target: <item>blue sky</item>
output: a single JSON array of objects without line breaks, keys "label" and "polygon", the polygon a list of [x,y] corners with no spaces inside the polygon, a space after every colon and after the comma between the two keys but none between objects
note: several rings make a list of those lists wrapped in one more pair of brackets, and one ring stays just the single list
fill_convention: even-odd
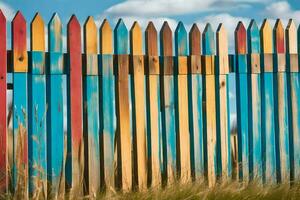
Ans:
[{"label": "blue sky", "polygon": [[136,19],[144,29],[150,19],[155,23],[157,29],[159,29],[165,20],[169,21],[171,28],[174,30],[178,21],[183,21],[188,30],[195,21],[199,26],[201,31],[204,29],[205,23],[210,22],[215,30],[219,23],[223,22],[228,31],[230,53],[232,50],[233,33],[238,21],[243,21],[247,27],[251,18],[255,18],[260,25],[263,18],[269,18],[273,24],[275,19],[279,17],[283,19],[285,26],[288,19],[293,17],[298,25],[300,21],[300,5],[299,0],[280,1],[274,0],[127,0],[123,1],[117,0],[27,0],[1,0],[0,7],[4,12],[8,19],[11,20],[17,10],[21,10],[28,22],[32,19],[36,12],[40,12],[46,22],[50,19],[53,13],[56,12],[60,15],[63,23],[66,24],[72,14],[76,14],[82,25],[88,15],[93,15],[99,27],[104,18],[108,18],[113,26],[120,17],[124,19],[128,29]]}]

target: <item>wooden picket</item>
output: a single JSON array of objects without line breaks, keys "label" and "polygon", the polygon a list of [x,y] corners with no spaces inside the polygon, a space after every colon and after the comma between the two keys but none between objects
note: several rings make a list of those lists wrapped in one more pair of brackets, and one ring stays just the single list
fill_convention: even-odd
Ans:
[{"label": "wooden picket", "polygon": [[261,113],[261,80],[260,75],[261,71],[260,60],[260,36],[258,27],[255,21],[253,19],[248,26],[247,32],[247,36],[249,67],[250,72],[249,97],[249,110],[250,114],[249,133],[250,135],[249,140],[249,167],[250,179],[262,183],[262,166],[263,161],[262,160],[261,125],[262,118]]},{"label": "wooden picket", "polygon": [[0,147],[1,151],[0,156],[0,192],[4,192],[7,190],[8,180],[8,171],[7,166],[8,168],[7,160],[8,162],[7,153],[7,117],[6,113],[7,99],[6,101],[7,95],[6,96],[7,88],[7,82],[6,78],[7,74],[7,70],[6,43],[6,19],[2,11],[0,9],[0,65],[0,102],[1,100],[0,107]]},{"label": "wooden picket", "polygon": [[204,30],[202,39],[203,43],[203,53],[204,57],[203,58],[204,78],[203,82],[204,94],[203,98],[204,104],[204,127],[205,137],[204,141],[205,155],[204,161],[205,165],[205,171],[208,181],[209,186],[213,186],[216,182],[217,168],[217,135],[216,112],[216,102],[215,87],[216,89],[215,82],[215,72],[216,74],[215,65],[215,37],[211,25],[207,24]]},{"label": "wooden picket", "polygon": [[[26,21],[19,11],[12,22],[12,50],[7,50],[6,19],[0,11],[0,190],[16,192],[16,198],[62,198],[67,194],[70,198],[85,195],[94,199],[103,191],[110,193],[116,190],[126,191],[135,190],[144,191],[148,188],[157,188],[178,183],[182,184],[194,181],[204,181],[211,187],[218,182],[233,182],[233,159],[231,142],[232,132],[231,114],[233,104],[229,98],[232,92],[236,97],[237,122],[238,170],[239,181],[245,184],[252,181],[265,184],[286,183],[300,180],[300,124],[299,45],[300,38],[293,20],[289,20],[286,30],[279,18],[273,28],[265,19],[260,30],[255,21],[251,21],[247,30],[243,23],[239,22],[234,33],[235,43],[235,55],[229,55],[227,31],[222,23],[214,34],[211,24],[207,24],[202,34],[195,23],[187,34],[183,23],[179,22],[173,36],[168,22],[163,23],[159,36],[153,23],[149,22],[144,34],[140,25],[136,21],[129,32],[121,18],[113,31],[107,19],[102,22],[99,32],[93,17],[88,17],[83,26],[83,43],[81,43],[81,25],[74,14],[67,25],[67,54],[63,49],[63,26],[57,14],[53,15],[48,24],[48,41],[45,36],[45,24],[40,14],[36,14],[30,25],[30,52],[26,48]],[[12,93],[13,130],[7,127],[7,92],[11,88]],[[12,87],[8,88],[6,75],[12,73]],[[235,75],[235,91],[229,85]],[[8,156],[12,159],[12,167],[8,163]],[[12,147],[12,155],[7,154]]]},{"label": "wooden picket", "polygon": [[176,134],[175,113],[174,79],[173,54],[172,36],[172,32],[167,22],[164,23],[160,32],[160,46],[161,62],[161,74],[160,78],[161,80],[160,84],[161,92],[161,104],[162,126],[162,138],[163,146],[162,144],[163,152],[163,184],[169,183],[170,184],[174,183],[174,181],[177,175],[177,164],[178,153],[176,144],[177,140]]},{"label": "wooden picket", "polygon": [[29,170],[29,191],[33,198],[36,198],[40,196],[46,197],[47,189],[47,180],[46,176],[47,172],[46,136],[46,114],[47,110],[46,105],[46,87],[45,64],[45,32],[44,28],[45,26],[41,16],[38,12],[31,23],[31,47],[30,72],[28,82],[28,96],[29,94],[28,103],[28,148]]}]

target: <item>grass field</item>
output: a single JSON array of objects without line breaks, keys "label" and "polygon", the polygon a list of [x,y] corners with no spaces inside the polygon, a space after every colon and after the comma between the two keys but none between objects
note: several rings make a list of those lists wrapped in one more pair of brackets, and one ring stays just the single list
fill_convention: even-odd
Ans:
[{"label": "grass field", "polygon": [[[139,200],[137,199],[146,200],[157,199],[162,200],[179,199],[192,200],[196,199],[211,200],[226,200],[230,199],[237,200],[256,200],[260,199],[273,200],[290,200],[294,199],[296,200],[300,199],[300,184],[296,184],[292,186],[286,185],[281,185],[269,187],[263,187],[257,184],[252,184],[245,186],[239,183],[232,183],[225,185],[219,185],[213,188],[208,189],[206,185],[202,183],[193,183],[195,184],[183,185],[174,185],[165,189],[150,190],[145,192],[131,192],[122,194],[122,193],[113,192],[113,191],[109,194],[100,196],[98,199],[109,200],[107,199],[123,200],[121,199],[128,200]],[[0,195],[0,199],[15,199],[12,195],[5,194]],[[76,199],[91,199],[87,196],[78,197],[77,195]]]}]

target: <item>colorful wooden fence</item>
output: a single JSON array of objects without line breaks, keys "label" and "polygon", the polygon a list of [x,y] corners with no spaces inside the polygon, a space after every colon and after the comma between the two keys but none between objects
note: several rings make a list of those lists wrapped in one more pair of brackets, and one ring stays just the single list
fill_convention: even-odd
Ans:
[{"label": "colorful wooden fence", "polygon": [[[270,184],[300,180],[300,90],[299,55],[300,41],[294,21],[290,20],[285,30],[281,21],[277,20],[273,30],[268,20],[264,20],[260,30],[253,19],[247,30],[240,21],[235,31],[235,54],[228,55],[228,36],[224,25],[220,24],[215,33],[211,25],[207,24],[202,34],[195,23],[188,34],[182,22],[178,24],[173,36],[167,21],[163,24],[159,36],[153,22],[148,23],[144,36],[141,28],[136,21],[129,32],[121,18],[113,31],[108,21],[104,20],[99,31],[92,17],[88,17],[83,27],[83,44],[81,40],[81,26],[76,17],[72,16],[67,26],[67,53],[63,53],[63,27],[58,15],[54,14],[48,25],[48,42],[45,36],[45,24],[40,14],[36,14],[30,25],[30,51],[27,51],[26,21],[19,11],[12,22],[12,50],[7,50],[6,19],[0,11],[0,183],[1,191],[9,190],[22,195],[60,197],[67,192],[73,195],[89,194],[93,197],[102,191],[110,192],[113,188],[127,191],[132,189],[142,191],[149,188],[171,185],[176,182],[185,183],[197,180],[206,182],[209,186],[233,180],[233,172],[237,170],[239,181],[247,182],[255,180],[261,183]],[[237,112],[237,146],[238,168],[234,169],[231,139],[234,135],[231,120],[231,109],[235,104]],[[12,89],[13,128],[8,130],[7,119],[7,89]],[[13,78],[12,88],[8,88],[6,77],[10,72]],[[8,154],[8,139],[12,140],[12,154]],[[228,84],[235,77],[235,91]],[[231,102],[230,94],[236,95],[236,104]]]}]

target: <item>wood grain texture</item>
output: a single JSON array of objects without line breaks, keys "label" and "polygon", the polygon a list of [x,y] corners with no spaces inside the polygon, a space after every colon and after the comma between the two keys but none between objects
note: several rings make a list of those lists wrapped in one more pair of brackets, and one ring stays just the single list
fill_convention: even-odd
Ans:
[{"label": "wood grain texture", "polygon": [[263,23],[260,30],[261,44],[261,49],[262,53],[268,54],[273,53],[273,38],[272,29],[268,20],[266,19],[264,19]]},{"label": "wood grain texture", "polygon": [[114,50],[117,55],[117,84],[116,98],[117,118],[117,132],[118,154],[118,177],[121,182],[121,188],[125,191],[131,190],[132,185],[132,157],[131,153],[132,149],[131,140],[131,131],[130,122],[131,124],[130,115],[131,117],[130,110],[129,77],[129,65],[128,52],[128,32],[124,22],[120,19],[117,24],[114,30]]},{"label": "wood grain texture", "polygon": [[[297,30],[294,21],[290,19],[287,26],[286,30],[286,34],[287,68],[289,73],[287,73],[287,82],[288,88],[287,92],[288,100],[289,125],[289,131],[291,135],[289,148],[291,157],[290,158],[291,179],[298,181],[300,177],[300,156],[299,151],[300,147],[299,142],[300,125],[299,110],[299,104],[300,100],[299,95],[299,91],[300,83],[299,85],[300,78],[299,73],[299,68],[297,50]],[[299,42],[299,35],[298,40]]]},{"label": "wood grain texture", "polygon": [[113,39],[112,30],[110,25],[107,19],[105,19],[102,24],[100,28],[100,53],[105,54],[112,54],[113,52]]},{"label": "wood grain texture", "polygon": [[14,72],[27,72],[28,70],[28,57],[27,53],[26,36],[26,22],[21,12],[19,11],[18,11],[15,16],[12,22],[12,39],[13,37],[12,44]]},{"label": "wood grain texture", "polygon": [[[247,41],[246,30],[242,22],[240,21],[237,26],[235,30],[235,53],[238,54],[246,54],[247,52]],[[251,47],[252,49],[252,46]]]},{"label": "wood grain texture", "polygon": [[83,189],[81,184],[83,180],[83,164],[84,160],[83,155],[83,122],[82,87],[82,68],[81,45],[81,28],[79,22],[74,14],[69,21],[67,27],[67,46],[69,57],[69,66],[68,89],[68,149],[68,153],[66,167],[67,171],[66,176],[66,182],[67,188],[71,190],[71,195],[82,194]]},{"label": "wood grain texture", "polygon": [[[183,184],[191,180],[190,152],[190,137],[188,117],[188,93],[187,66],[188,44],[187,37],[187,33],[185,28],[182,22],[179,22],[177,27],[175,31],[175,56],[177,56],[177,64],[178,74],[175,75],[175,106],[176,120],[177,138],[179,139],[177,142],[177,146],[179,154],[180,172],[180,180]],[[179,73],[183,70],[181,69],[185,69],[185,73]],[[185,60],[185,62],[181,61]]]},{"label": "wood grain texture", "polygon": [[84,143],[85,168],[84,170],[85,174],[84,178],[85,178],[86,189],[85,193],[94,197],[96,197],[100,191],[100,139],[99,134],[100,130],[99,109],[99,93],[98,62],[97,51],[98,53],[97,33],[97,29],[93,17],[88,17],[84,25],[84,45],[85,61],[84,71],[87,73],[83,77],[83,82],[84,86],[83,90],[84,104],[83,114],[84,122],[84,131],[83,135],[84,139]]},{"label": "wood grain texture", "polygon": [[228,52],[228,41],[227,32],[223,24],[220,24],[218,27],[216,35],[216,42],[218,61],[219,65],[217,68],[218,75],[219,74],[227,74],[229,73],[229,69]]},{"label": "wood grain texture", "polygon": [[157,36],[157,31],[153,23],[153,22],[150,21],[147,26],[146,30],[145,31],[145,51],[146,55],[151,56],[157,56],[158,54]]},{"label": "wood grain texture", "polygon": [[287,66],[287,71],[290,72],[298,72],[299,70],[298,62],[299,58],[297,54],[297,30],[294,21],[291,19],[290,19],[287,26],[285,31],[286,39],[286,50],[287,54],[286,58]]},{"label": "wood grain texture", "polygon": [[204,131],[205,139],[204,143],[206,144],[205,150],[205,172],[207,175],[208,183],[210,187],[214,186],[216,182],[217,168],[217,139],[216,110],[216,106],[215,81],[216,81],[214,73],[215,73],[215,64],[214,60],[215,48],[215,39],[213,31],[211,25],[207,24],[203,33],[202,37],[203,51],[203,55],[206,55],[204,63],[204,69],[211,69],[209,74],[208,70],[205,70],[206,75],[204,77],[204,81],[203,85],[204,89],[204,108],[205,112],[204,117]]},{"label": "wood grain texture", "polygon": [[142,48],[142,32],[141,28],[137,22],[135,22],[132,27],[130,31],[130,40],[131,68],[132,73],[131,86],[134,89],[131,91],[132,107],[133,134],[134,166],[134,178],[139,190],[142,191],[147,188],[147,142],[146,138],[147,134],[146,129],[145,99],[145,87],[144,66],[144,62]]},{"label": "wood grain texture", "polygon": [[[163,170],[162,174],[163,184],[173,184],[177,175],[177,162],[178,155],[176,147],[176,133],[175,110],[174,79],[173,72],[174,74],[173,67],[172,47],[173,49],[172,40],[172,33],[170,28],[167,22],[164,22],[163,26],[160,32],[160,53],[162,61],[162,65],[161,66],[163,73],[160,78],[161,78],[160,86],[161,90],[161,99],[162,107],[161,105],[162,123],[162,132],[163,146],[162,144],[163,152]],[[168,73],[165,72],[169,69]]]},{"label": "wood grain texture", "polygon": [[217,143],[218,159],[217,163],[218,175],[221,176],[224,181],[230,177],[230,158],[230,149],[228,149],[229,142],[228,140],[230,132],[230,124],[228,116],[229,109],[228,104],[229,99],[228,88],[228,75],[229,71],[228,52],[228,43],[227,32],[223,24],[220,24],[217,30],[217,39],[216,43],[217,49],[217,68],[219,73],[216,76],[216,111],[217,119],[216,117],[217,123]]},{"label": "wood grain texture", "polygon": [[197,25],[197,24],[194,23],[189,33],[189,45],[190,55],[200,55],[201,53],[201,33]]},{"label": "wood grain texture", "polygon": [[250,118],[249,131],[250,136],[249,139],[249,167],[250,167],[249,171],[251,180],[255,180],[259,183],[262,183],[262,147],[261,142],[262,138],[261,133],[261,123],[262,119],[261,112],[261,88],[260,67],[260,38],[258,26],[254,20],[251,20],[250,24],[247,30],[248,48],[248,52],[251,56],[249,61],[251,66],[250,82],[249,87],[249,106],[250,104],[249,111]]},{"label": "wood grain texture", "polygon": [[103,54],[99,56],[100,61],[100,65],[99,72],[101,76],[100,81],[100,103],[100,109],[101,117],[100,115],[101,141],[101,155],[103,158],[103,162],[101,161],[101,168],[103,172],[101,174],[101,185],[106,186],[106,188],[115,187],[115,169],[116,163],[115,156],[117,152],[115,149],[115,144],[117,124],[116,115],[116,103],[115,84],[115,80],[113,62],[113,43],[112,30],[107,20],[104,20],[101,26],[100,31],[100,52]]},{"label": "wood grain texture", "polygon": [[274,99],[275,107],[275,129],[277,138],[276,139],[277,150],[276,155],[277,163],[277,171],[278,175],[277,179],[282,182],[288,182],[290,179],[290,160],[289,137],[290,133],[289,132],[288,106],[287,91],[287,84],[286,63],[285,46],[284,29],[281,20],[277,19],[274,29],[274,33],[275,53],[274,57],[275,57],[274,67],[278,72],[274,77],[274,81],[275,95]]},{"label": "wood grain texture", "polygon": [[214,55],[215,53],[215,38],[213,30],[211,24],[208,23],[205,28],[203,33],[202,40],[203,51],[203,55]]},{"label": "wood grain texture", "polygon": [[261,48],[260,43],[260,31],[257,24],[255,20],[252,19],[249,25],[247,30],[248,44],[248,53],[260,53]]},{"label": "wood grain texture", "polygon": [[19,189],[19,186],[21,186],[20,191],[21,198],[26,198],[28,195],[28,131],[28,104],[27,81],[28,61],[26,39],[26,22],[21,12],[17,12],[12,22],[12,40],[13,64],[14,73],[13,74],[13,88],[14,86],[13,95],[13,160],[12,183],[13,190],[15,191]]},{"label": "wood grain texture", "polygon": [[0,147],[1,151],[0,156],[0,171],[2,172],[0,176],[0,192],[4,192],[3,193],[7,192],[8,186],[8,168],[7,139],[7,123],[6,106],[7,102],[6,98],[7,98],[6,92],[7,86],[7,66],[6,43],[6,19],[2,11],[0,9],[0,102],[1,100],[0,109]]},{"label": "wood grain texture", "polygon": [[66,88],[65,82],[66,80],[66,75],[63,75],[64,69],[63,57],[62,48],[62,26],[61,21],[57,13],[55,13],[48,24],[48,36],[49,58],[49,68],[45,71],[47,71],[47,102],[48,106],[47,115],[47,181],[49,182],[50,192],[49,197],[56,197],[61,198],[64,194],[65,172],[65,167],[64,167],[66,156],[65,152],[66,146],[66,139],[67,137],[64,131],[64,124],[65,120],[63,108],[64,106],[64,98],[63,92]]},{"label": "wood grain texture", "polygon": [[36,13],[31,23],[31,44],[31,51],[45,51],[45,31],[44,29],[45,25],[41,15],[39,14],[41,13]]},{"label": "wood grain texture", "polygon": [[188,106],[190,139],[191,163],[191,168],[192,178],[195,180],[201,180],[204,176],[204,143],[203,120],[203,110],[202,106],[203,96],[203,87],[201,71],[201,60],[200,56],[201,52],[201,34],[196,24],[193,25],[189,33],[190,62],[190,70],[188,74]]},{"label": "wood grain texture", "polygon": [[271,27],[267,19],[265,19],[260,30],[261,48],[261,52],[263,53],[261,66],[264,71],[261,75],[262,87],[262,119],[266,119],[262,121],[262,136],[263,168],[263,179],[264,183],[268,183],[272,184],[276,182],[276,151],[275,136],[274,97],[274,90],[275,90],[273,82],[274,82],[273,67],[273,36]]},{"label": "wood grain texture", "polygon": [[281,20],[279,19],[277,19],[275,24],[273,32],[274,32],[274,49],[275,53],[285,53],[285,38],[283,25]]},{"label": "wood grain texture", "polygon": [[160,34],[160,48],[161,56],[172,56],[173,54],[172,36],[172,32],[170,27],[168,23],[168,22],[165,21],[161,29]]},{"label": "wood grain texture", "polygon": [[[42,17],[37,13],[31,23],[31,56],[30,63],[31,67],[29,77],[28,86],[28,96],[29,94],[28,109],[29,107],[28,114],[29,123],[28,130],[28,146],[29,152],[28,156],[29,160],[29,189],[30,195],[34,197],[38,194],[39,189],[47,191],[47,181],[46,174],[47,170],[46,131],[46,88],[45,65],[45,33],[44,28],[45,26]],[[46,192],[40,196],[47,197]]]},{"label": "wood grain texture", "polygon": [[162,140],[162,134],[160,126],[160,93],[159,68],[158,55],[157,36],[157,32],[152,22],[149,22],[145,32],[145,47],[146,57],[148,57],[148,61],[145,67],[148,72],[146,76],[146,88],[147,128],[147,146],[148,164],[148,184],[150,181],[151,187],[159,187],[161,183],[161,176],[162,168],[161,168],[163,161],[161,157],[162,149],[161,150]]},{"label": "wood grain texture", "polygon": [[288,24],[285,31],[286,39],[286,49],[288,53],[292,54],[296,54],[297,52],[297,31],[294,20],[292,19],[291,18],[288,22]]}]

